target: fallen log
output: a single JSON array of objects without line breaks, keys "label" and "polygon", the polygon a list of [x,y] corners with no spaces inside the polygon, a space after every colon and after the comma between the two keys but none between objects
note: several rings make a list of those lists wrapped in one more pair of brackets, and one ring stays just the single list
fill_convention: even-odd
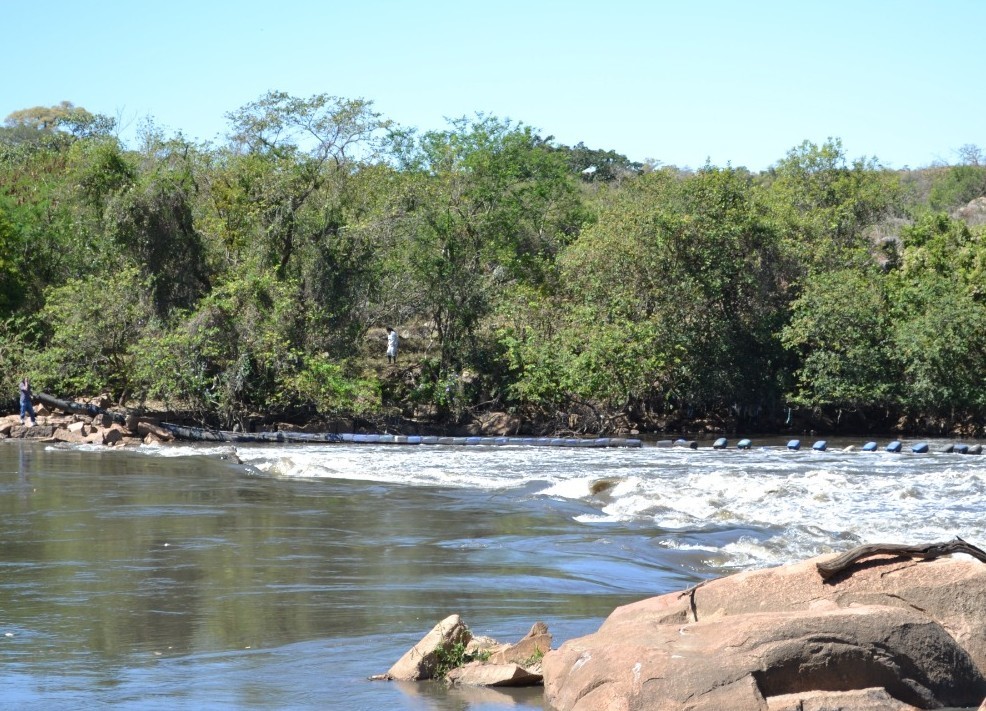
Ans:
[{"label": "fallen log", "polygon": [[924,560],[929,560],[955,553],[964,553],[973,557],[981,562],[986,562],[986,551],[966,542],[957,536],[953,541],[917,545],[895,544],[871,544],[859,546],[832,559],[816,563],[816,568],[823,579],[827,580],[849,569],[859,561],[877,555],[887,555]]},{"label": "fallen log", "polygon": [[118,413],[114,413],[95,406],[91,404],[74,402],[60,399],[45,393],[38,393],[33,396],[46,405],[63,411],[70,414],[84,414],[92,416],[105,414],[110,416],[114,422],[124,424],[126,420],[125,416]]}]

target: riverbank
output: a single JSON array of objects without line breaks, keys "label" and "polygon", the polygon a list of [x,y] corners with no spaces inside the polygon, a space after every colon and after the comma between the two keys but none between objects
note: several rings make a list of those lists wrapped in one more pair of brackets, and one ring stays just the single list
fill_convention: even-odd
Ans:
[{"label": "riverbank", "polygon": [[[113,446],[166,443],[175,439],[235,442],[338,442],[418,444],[524,444],[550,446],[591,446],[610,447],[639,446],[643,443],[722,447],[765,440],[798,442],[807,448],[816,445],[825,446],[825,438],[860,439],[859,446],[881,437],[880,447],[908,437],[914,442],[923,437],[949,438],[960,453],[980,453],[981,445],[963,443],[959,440],[975,440],[981,429],[972,425],[954,428],[945,435],[934,433],[942,427],[918,427],[901,420],[887,430],[862,432],[841,422],[834,424],[816,413],[817,424],[830,426],[826,431],[806,426],[804,417],[794,417],[774,430],[742,429],[738,419],[727,426],[699,419],[679,426],[642,429],[625,420],[611,419],[605,428],[577,427],[579,420],[570,416],[563,427],[557,421],[552,428],[543,419],[527,420],[511,412],[484,412],[461,424],[395,417],[378,419],[356,418],[296,418],[286,422],[275,417],[246,421],[230,430],[202,426],[201,419],[188,412],[145,407],[112,407],[106,397],[72,402],[41,393],[38,397],[37,426],[25,426],[14,413],[0,420],[0,439],[10,437]],[[953,451],[946,443],[941,451]]]}]

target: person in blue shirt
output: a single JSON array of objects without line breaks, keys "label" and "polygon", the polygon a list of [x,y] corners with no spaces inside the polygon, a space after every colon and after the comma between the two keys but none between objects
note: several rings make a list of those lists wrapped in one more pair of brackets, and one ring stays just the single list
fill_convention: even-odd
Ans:
[{"label": "person in blue shirt", "polygon": [[33,395],[31,389],[29,378],[25,377],[20,384],[20,419],[23,426],[25,423],[25,415],[30,415],[32,426],[36,426],[36,417],[32,402]]}]

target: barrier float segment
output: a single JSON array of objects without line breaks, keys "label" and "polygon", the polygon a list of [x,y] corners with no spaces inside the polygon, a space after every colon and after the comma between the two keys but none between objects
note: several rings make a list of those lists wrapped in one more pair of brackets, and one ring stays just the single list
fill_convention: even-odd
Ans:
[{"label": "barrier float segment", "polygon": [[[243,443],[285,442],[290,443],[349,443],[372,444],[477,446],[485,447],[510,445],[517,446],[541,446],[579,448],[640,448],[643,442],[638,438],[613,437],[583,438],[496,436],[445,437],[441,436],[397,435],[382,433],[309,433],[280,431],[272,432],[246,433],[217,430],[166,423],[161,423],[162,427],[170,431],[178,439],[200,441]],[[696,442],[692,448],[698,447]]]}]

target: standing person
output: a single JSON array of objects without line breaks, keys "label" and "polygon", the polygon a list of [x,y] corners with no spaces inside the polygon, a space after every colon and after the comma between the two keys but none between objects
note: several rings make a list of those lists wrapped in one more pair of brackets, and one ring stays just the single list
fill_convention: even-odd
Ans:
[{"label": "standing person", "polygon": [[398,333],[392,327],[388,326],[386,327],[387,335],[387,349],[386,353],[389,364],[396,364],[399,341]]},{"label": "standing person", "polygon": [[32,426],[36,426],[36,416],[33,408],[32,401],[33,395],[31,389],[30,382],[28,377],[24,377],[20,384],[20,419],[23,426],[25,423],[25,415],[29,413]]}]

